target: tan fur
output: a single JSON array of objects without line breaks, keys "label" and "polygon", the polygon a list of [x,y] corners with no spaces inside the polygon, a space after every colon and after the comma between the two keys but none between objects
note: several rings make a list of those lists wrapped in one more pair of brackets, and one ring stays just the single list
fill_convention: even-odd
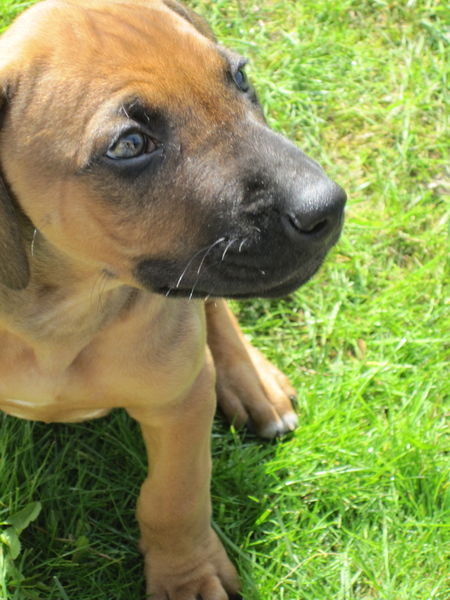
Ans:
[{"label": "tan fur", "polygon": [[[201,157],[206,143],[213,144],[218,169],[229,170],[227,158],[243,121],[265,128],[263,116],[255,109],[250,109],[222,82],[224,67],[235,55],[216,49],[213,35],[202,19],[173,0],[59,2],[46,0],[25,13],[0,41],[0,85],[3,119],[0,137],[0,170],[6,186],[0,188],[0,392],[0,409],[12,415],[45,421],[75,421],[102,415],[114,407],[124,407],[141,425],[149,457],[150,472],[137,503],[148,590],[156,600],[222,600],[240,590],[236,574],[210,525],[210,429],[215,407],[215,367],[219,402],[229,419],[241,427],[247,422],[267,438],[294,428],[297,421],[288,397],[295,394],[287,379],[247,342],[224,301],[168,297],[148,291],[135,279],[135,257],[167,257],[174,260],[195,255],[208,227],[204,206],[171,199],[171,190],[185,175],[181,166],[174,168],[167,182],[167,191],[144,204],[133,182],[112,185],[108,173],[92,182],[91,165],[104,150],[114,128],[122,126],[129,116],[116,106],[137,95],[170,116],[170,124],[179,137],[167,150]],[[199,176],[199,187],[210,185],[215,176],[205,168],[204,180]]]}]

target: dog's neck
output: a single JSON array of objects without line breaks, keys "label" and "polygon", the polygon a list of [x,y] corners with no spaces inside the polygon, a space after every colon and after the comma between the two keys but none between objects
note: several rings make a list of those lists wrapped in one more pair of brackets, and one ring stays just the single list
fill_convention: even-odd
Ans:
[{"label": "dog's neck", "polygon": [[33,345],[48,342],[48,340],[65,345],[75,342],[75,346],[86,343],[122,311],[129,309],[139,292],[135,289],[122,284],[107,272],[96,269],[92,266],[77,262],[64,255],[47,241],[44,235],[23,214],[20,219],[24,243],[30,266],[30,282],[24,290],[16,291],[0,286],[0,330],[8,330],[27,340]]}]

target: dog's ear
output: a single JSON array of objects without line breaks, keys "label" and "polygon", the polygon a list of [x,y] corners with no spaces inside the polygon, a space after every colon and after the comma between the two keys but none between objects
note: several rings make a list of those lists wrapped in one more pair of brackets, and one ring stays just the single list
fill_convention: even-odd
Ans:
[{"label": "dog's ear", "polygon": [[[18,216],[9,193],[0,174],[0,283],[12,289],[19,290],[25,288],[28,284],[30,275],[28,259],[25,251],[19,226]],[[6,100],[6,95],[0,83],[0,126],[3,119]]]},{"label": "dog's ear", "polygon": [[208,24],[204,19],[189,8],[184,6],[177,0],[163,0],[164,4],[186,20],[192,25],[203,35],[214,42],[218,41],[212,30]]},{"label": "dog's ear", "polygon": [[24,289],[28,284],[30,275],[28,259],[24,248],[17,215],[9,194],[2,179],[0,177],[0,283],[12,289]]}]

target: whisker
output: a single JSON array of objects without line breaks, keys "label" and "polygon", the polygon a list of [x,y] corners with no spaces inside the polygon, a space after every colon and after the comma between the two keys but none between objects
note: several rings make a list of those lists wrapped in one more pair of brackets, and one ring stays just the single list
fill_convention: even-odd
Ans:
[{"label": "whisker", "polygon": [[[103,276],[100,280],[99,287],[98,306],[100,311],[104,314],[106,314],[105,308],[103,303],[102,302],[102,297],[104,293],[107,286],[108,282],[111,277],[108,273],[104,272]],[[103,290],[102,287],[102,283],[103,285]]]},{"label": "whisker", "polygon": [[[105,313],[105,308],[102,302],[102,297],[107,286],[108,282],[112,277],[110,274],[102,270],[98,275],[94,282],[93,286],[91,290],[90,301],[92,305],[94,295],[98,295],[97,303],[97,307],[99,311]],[[96,288],[98,288],[98,292],[96,294]]]},{"label": "whisker", "polygon": [[199,275],[202,267],[207,256],[212,249],[219,243],[225,240],[225,238],[223,237],[221,238],[220,238],[209,247],[206,252],[201,261],[197,271],[197,275]]},{"label": "whisker", "polygon": [[249,239],[249,237],[246,237],[241,243],[239,246],[238,252],[240,253],[241,252],[244,245]]},{"label": "whisker", "polygon": [[192,263],[194,259],[206,249],[209,247],[204,247],[195,253],[188,262],[185,268],[181,274],[179,278],[175,287],[178,288],[181,282],[189,267]]},{"label": "whisker", "polygon": [[124,104],[122,104],[122,108],[121,106],[123,112],[128,119],[130,119],[130,117]]},{"label": "whisker", "polygon": [[[206,250],[206,254],[218,243],[224,240],[226,238],[221,238],[215,242],[211,245],[202,248],[195,253],[188,262],[185,268],[179,278],[175,287],[178,288],[182,280],[188,269],[196,257],[200,254]],[[202,264],[204,259],[206,256],[203,259],[201,264]]]},{"label": "whisker", "polygon": [[231,246],[237,240],[233,239],[235,240],[231,240],[227,245],[222,255],[222,256],[221,260],[223,261],[227,252]]},{"label": "whisker", "polygon": [[[198,276],[196,280],[193,285],[189,298],[191,300],[196,287],[198,282],[200,278],[200,276]],[[219,265],[221,261],[216,261],[215,263],[211,264],[206,267],[206,271],[210,270]],[[214,290],[212,290],[208,295],[208,297],[212,294],[214,294]],[[224,237],[223,239],[217,241],[216,243],[223,241]],[[199,268],[198,275],[199,275],[200,271],[200,269]],[[205,255],[204,259],[207,256]],[[212,248],[213,247],[209,248],[212,249]]]},{"label": "whisker", "polygon": [[35,228],[34,231],[31,246],[31,254],[33,258],[34,256],[34,249],[36,238],[38,233],[38,229]]},{"label": "whisker", "polygon": [[97,284],[101,282],[101,280],[104,275],[103,271],[102,273],[101,271],[96,278],[92,287],[90,297],[90,302],[92,305],[93,301],[93,297]]}]

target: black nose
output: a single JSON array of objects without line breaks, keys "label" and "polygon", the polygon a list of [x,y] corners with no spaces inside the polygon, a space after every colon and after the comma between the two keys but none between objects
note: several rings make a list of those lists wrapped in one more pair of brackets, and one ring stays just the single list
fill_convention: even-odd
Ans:
[{"label": "black nose", "polygon": [[282,224],[288,236],[294,241],[316,240],[321,243],[339,235],[343,222],[344,209],[347,197],[345,191],[333,181],[324,176],[306,185],[300,185],[292,194],[289,201],[280,211]]}]

